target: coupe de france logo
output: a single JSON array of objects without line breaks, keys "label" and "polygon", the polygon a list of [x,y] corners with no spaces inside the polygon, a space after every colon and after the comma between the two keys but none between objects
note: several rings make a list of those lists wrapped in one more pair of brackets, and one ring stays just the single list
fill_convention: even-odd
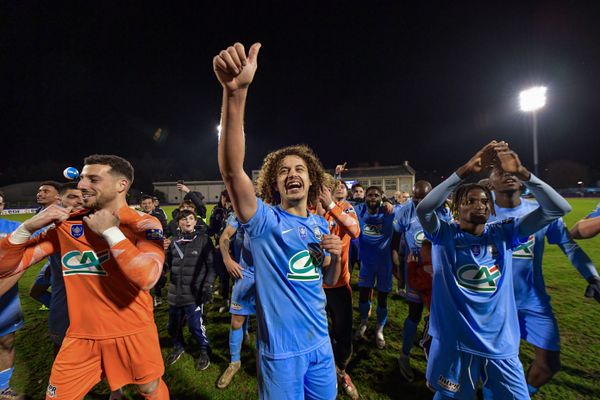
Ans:
[{"label": "coupe de france logo", "polygon": [[318,264],[312,254],[307,250],[302,250],[291,257],[288,263],[290,272],[286,273],[289,280],[304,281],[310,281],[319,280],[320,278],[317,268]]},{"label": "coupe de france logo", "polygon": [[534,254],[535,236],[531,234],[526,242],[521,244],[513,250],[512,254],[514,258],[525,259],[534,259]]},{"label": "coupe de france logo", "polygon": [[415,233],[414,238],[416,245],[420,247],[423,245],[423,241],[425,240],[425,235],[423,231],[422,230]]},{"label": "coupe de france logo", "polygon": [[90,250],[82,252],[75,250],[65,254],[62,258],[61,262],[64,268],[63,273],[64,276],[79,275],[93,275],[106,276],[109,274],[103,269],[101,264],[105,262],[110,258],[110,254],[108,250],[101,252],[97,255],[94,251]]},{"label": "coupe de france logo", "polygon": [[75,238],[79,238],[84,235],[83,224],[73,224],[72,226],[71,224],[70,230],[71,236]]},{"label": "coupe de france logo", "polygon": [[459,285],[467,289],[477,292],[485,293],[494,292],[497,290],[497,283],[501,276],[501,273],[498,267],[494,265],[490,267],[486,266],[480,266],[471,264],[460,267],[457,271],[457,276]]}]

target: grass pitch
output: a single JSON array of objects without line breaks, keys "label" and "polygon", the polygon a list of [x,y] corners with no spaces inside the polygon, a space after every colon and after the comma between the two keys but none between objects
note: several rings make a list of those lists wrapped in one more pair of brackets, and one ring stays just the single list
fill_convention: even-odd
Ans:
[{"label": "grass pitch", "polygon": [[[586,282],[570,264],[557,246],[547,245],[544,259],[544,273],[549,294],[561,329],[562,349],[562,369],[551,382],[542,388],[535,399],[600,399],[600,304],[583,297]],[[229,362],[228,343],[229,313],[218,313],[216,304],[206,316],[208,334],[212,349],[211,366],[206,370],[198,373],[194,368],[199,351],[196,345],[186,331],[187,351],[175,365],[166,368],[164,378],[170,390],[172,399],[253,399],[257,397],[256,369],[254,351],[246,347],[242,348],[242,368],[227,390],[216,389],[216,381]],[[425,360],[419,348],[413,348],[412,361],[417,377],[413,383],[404,383],[398,370],[397,359],[401,346],[402,324],[407,315],[407,306],[401,299],[392,297],[388,303],[390,308],[388,325],[385,330],[387,346],[384,350],[377,350],[372,342],[355,342],[353,358],[348,369],[363,399],[430,399],[433,395],[424,387]],[[38,264],[29,269],[19,284],[26,324],[17,334],[15,371],[12,381],[14,388],[34,399],[43,399],[53,358],[51,341],[47,336],[47,312],[39,311],[39,305],[28,296],[29,288],[42,265]],[[600,199],[569,199],[574,210],[564,218],[569,227],[593,209]],[[155,315],[165,359],[171,349],[171,341],[166,329],[168,308],[164,305],[156,310]],[[578,242],[596,264],[600,264],[600,238]],[[105,384],[100,384],[85,398],[92,399],[108,399],[108,389]],[[521,348],[521,359],[526,370],[533,359],[532,347],[524,343]],[[126,387],[126,399],[136,399],[135,389]],[[358,323],[358,291],[355,290],[355,322]],[[368,335],[374,336],[375,317],[370,320]],[[357,270],[353,275],[353,284],[356,289]],[[252,319],[251,330],[253,337],[255,324]],[[17,216],[13,219],[24,219],[28,216]],[[173,208],[165,207],[168,215]]]}]

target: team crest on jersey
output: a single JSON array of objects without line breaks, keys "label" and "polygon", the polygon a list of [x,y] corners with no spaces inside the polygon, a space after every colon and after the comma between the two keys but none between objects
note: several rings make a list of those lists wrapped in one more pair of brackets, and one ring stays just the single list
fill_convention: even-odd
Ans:
[{"label": "team crest on jersey", "polygon": [[460,266],[457,271],[458,282],[461,287],[477,292],[495,292],[497,288],[497,283],[501,276],[498,266],[494,265],[490,267],[486,266],[480,266],[472,264]]},{"label": "team crest on jersey", "polygon": [[48,384],[47,391],[47,395],[48,397],[55,398],[57,393],[57,389],[54,385],[50,384]]},{"label": "team crest on jersey", "polygon": [[481,254],[481,245],[477,244],[471,246],[471,251],[474,256],[477,257]]},{"label": "team crest on jersey", "polygon": [[535,236],[531,235],[525,243],[521,243],[519,246],[514,249],[512,254],[514,258],[525,259],[533,259],[534,255]]},{"label": "team crest on jersey", "polygon": [[323,236],[323,235],[319,227],[315,226],[313,229],[313,233],[314,233],[317,240],[321,241]]},{"label": "team crest on jersey", "polygon": [[93,275],[106,276],[109,274],[102,268],[102,264],[111,257],[108,249],[97,254],[91,250],[87,250],[82,252],[75,250],[67,253],[62,257],[61,262],[64,268],[63,273],[64,276],[79,275]]},{"label": "team crest on jersey", "polygon": [[379,224],[380,225],[369,224],[365,224],[364,226],[363,233],[368,236],[381,236],[382,234],[383,229],[383,225]]},{"label": "team crest on jersey", "polygon": [[307,231],[305,227],[304,226],[300,226],[298,229],[299,234],[302,239],[306,238],[307,236]]},{"label": "team crest on jersey", "polygon": [[415,242],[419,248],[420,247],[421,247],[425,239],[425,235],[423,231],[422,230],[415,233],[414,238]]},{"label": "team crest on jersey", "polygon": [[84,235],[83,224],[72,224],[70,228],[70,233],[72,237],[77,238],[79,238]]},{"label": "team crest on jersey", "polygon": [[320,278],[317,268],[322,260],[322,253],[319,251],[321,259],[317,258],[315,252],[307,249],[305,249],[292,256],[288,262],[290,272],[286,273],[289,280],[304,281],[310,281],[319,280]]},{"label": "team crest on jersey", "polygon": [[145,232],[145,236],[147,240],[161,240],[164,238],[162,229],[147,229]]}]

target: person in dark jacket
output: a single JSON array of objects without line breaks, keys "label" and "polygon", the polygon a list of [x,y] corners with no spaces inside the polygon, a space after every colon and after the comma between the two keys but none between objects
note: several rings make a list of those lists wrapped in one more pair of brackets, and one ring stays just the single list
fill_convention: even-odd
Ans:
[{"label": "person in dark jacket", "polygon": [[176,186],[178,190],[185,194],[183,200],[189,200],[195,205],[197,214],[202,218],[206,218],[206,213],[207,209],[203,201],[204,197],[201,192],[196,191],[192,191],[182,182],[178,182]]},{"label": "person in dark jacket", "polygon": [[[185,200],[181,202],[178,208],[174,209],[172,213],[173,218],[168,224],[167,232],[165,230],[165,237],[169,238],[177,236],[180,232],[178,223],[177,218],[178,213],[184,210],[189,210],[193,212],[198,216],[197,209],[194,203],[190,200]],[[208,227],[202,218],[197,218],[196,226],[195,231],[199,233],[205,233],[208,231]]]},{"label": "person in dark jacket", "polygon": [[173,352],[166,358],[166,365],[173,365],[184,352],[183,327],[186,316],[189,329],[192,335],[198,342],[200,349],[200,356],[196,366],[197,370],[204,370],[210,365],[209,352],[209,343],[203,321],[203,306],[212,299],[212,287],[215,276],[213,265],[214,247],[210,238],[206,234],[195,232],[196,214],[188,209],[179,213],[177,217],[181,234],[173,239],[167,250],[165,260],[165,267],[169,269],[171,274],[167,300],[169,307],[169,317],[168,330],[173,342]]},{"label": "person in dark jacket", "polygon": [[[209,220],[208,233],[215,241],[218,245],[222,233],[226,226],[227,219],[233,212],[229,196],[226,190],[222,190],[218,203],[213,209]],[[215,271],[221,283],[220,291],[223,298],[223,303],[218,312],[225,312],[229,309],[228,305],[230,286],[230,276],[226,268],[221,254],[217,245],[217,250],[215,253]]]}]

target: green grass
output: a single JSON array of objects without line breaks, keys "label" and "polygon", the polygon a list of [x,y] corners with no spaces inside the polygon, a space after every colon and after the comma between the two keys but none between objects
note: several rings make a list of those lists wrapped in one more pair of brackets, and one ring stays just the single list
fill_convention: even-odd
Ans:
[{"label": "green grass", "polygon": [[[559,249],[555,246],[547,246],[544,262],[545,278],[561,331],[562,345],[562,370],[540,392],[536,399],[600,399],[600,306],[595,301],[582,297],[586,284]],[[198,347],[189,339],[189,351],[173,366],[167,367],[164,378],[174,399],[251,399],[257,397],[256,370],[254,352],[246,347],[242,351],[242,368],[229,388],[223,391],[216,389],[216,381],[228,363],[228,333],[229,315],[210,310],[207,319],[208,336],[211,341],[213,353],[209,370],[198,372],[193,368],[198,355]],[[372,343],[355,343],[354,355],[348,370],[364,399],[429,399],[433,396],[424,386],[425,361],[419,348],[413,349],[413,363],[417,379],[409,384],[401,380],[396,361],[401,345],[401,327],[407,313],[407,307],[400,299],[392,298],[390,302],[389,324],[386,328],[387,348],[381,351],[376,349]],[[26,320],[25,326],[17,334],[17,354],[13,386],[35,399],[43,398],[52,362],[52,345],[47,336],[46,313],[38,310],[39,305],[28,296],[28,290],[42,264],[33,267],[25,274],[20,284],[21,299]],[[564,219],[571,226],[595,207],[599,199],[572,199],[573,211]],[[166,307],[162,306],[155,314],[164,356],[168,356],[171,342],[166,330],[167,316]],[[600,264],[600,237],[579,243],[596,264]],[[531,362],[533,355],[531,346],[523,345],[520,355],[526,369]],[[108,389],[100,383],[88,398],[107,398]],[[137,398],[132,388],[127,388],[127,398]],[[355,316],[358,323],[357,299],[355,297]],[[371,317],[370,335],[376,322]],[[356,285],[356,270],[352,281]],[[169,215],[171,208],[166,210]]]}]

